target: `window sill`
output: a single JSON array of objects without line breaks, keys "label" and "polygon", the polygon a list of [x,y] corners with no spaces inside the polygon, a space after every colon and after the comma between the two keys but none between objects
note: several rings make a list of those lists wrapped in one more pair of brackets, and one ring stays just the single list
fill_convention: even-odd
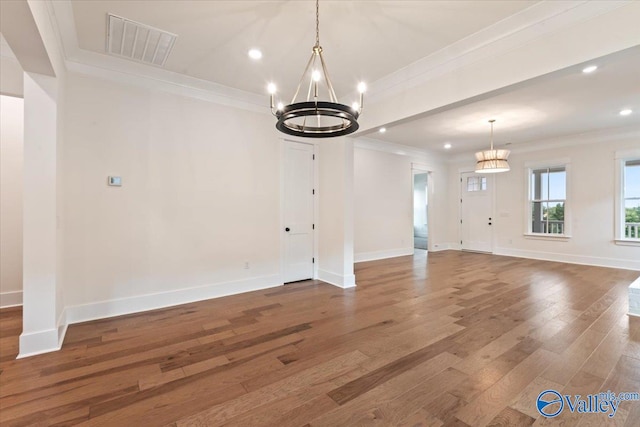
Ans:
[{"label": "window sill", "polygon": [[640,239],[615,239],[614,241],[616,245],[629,246],[640,246]]},{"label": "window sill", "polygon": [[570,235],[560,234],[554,234],[556,235],[551,234],[533,233],[525,233],[524,236],[527,239],[539,240],[556,241],[568,241],[571,237]]}]

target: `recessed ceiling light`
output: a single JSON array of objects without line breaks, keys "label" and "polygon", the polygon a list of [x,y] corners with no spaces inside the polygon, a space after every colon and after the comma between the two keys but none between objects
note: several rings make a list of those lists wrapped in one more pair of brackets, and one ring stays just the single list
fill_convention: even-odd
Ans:
[{"label": "recessed ceiling light", "polygon": [[386,132],[386,128],[384,127],[380,128],[379,131],[380,133],[384,133]]},{"label": "recessed ceiling light", "polygon": [[444,146],[445,149],[451,149],[452,147],[453,146],[449,143],[445,143]]},{"label": "recessed ceiling light", "polygon": [[619,114],[623,116],[626,116],[632,114],[632,110],[630,109],[625,109],[621,110]]},{"label": "recessed ceiling light", "polygon": [[253,48],[248,51],[248,55],[251,59],[258,60],[262,58],[262,52],[258,49]]},{"label": "recessed ceiling light", "polygon": [[588,66],[581,71],[584,73],[591,73],[595,71],[598,67],[595,65],[592,65]]}]

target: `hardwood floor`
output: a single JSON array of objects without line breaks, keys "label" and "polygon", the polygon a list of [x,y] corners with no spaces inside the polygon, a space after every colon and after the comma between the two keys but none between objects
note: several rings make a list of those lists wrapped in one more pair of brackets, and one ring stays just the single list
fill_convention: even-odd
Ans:
[{"label": "hardwood floor", "polygon": [[313,280],[273,289],[70,326],[62,351],[14,361],[21,325],[21,309],[3,310],[0,314],[0,422],[2,426],[41,425],[169,426],[349,426],[353,425],[430,426],[621,425],[640,426],[640,402],[622,402],[614,419],[600,414],[573,414],[566,410],[554,419],[545,419],[536,412],[536,397],[545,389],[584,395],[605,391],[640,391],[640,319],[627,317],[627,287],[640,273],[627,271],[450,251],[357,264],[357,289],[344,290]]}]

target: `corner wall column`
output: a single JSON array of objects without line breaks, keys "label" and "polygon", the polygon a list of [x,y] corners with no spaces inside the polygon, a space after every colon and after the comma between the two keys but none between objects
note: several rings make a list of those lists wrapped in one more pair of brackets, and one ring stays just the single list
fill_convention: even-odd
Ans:
[{"label": "corner wall column", "polygon": [[56,276],[57,272],[57,214],[56,209],[57,165],[57,78],[34,73],[25,73],[24,82],[24,155],[23,220],[23,331],[20,337],[20,353],[18,358],[60,349],[62,335],[58,327]]},{"label": "corner wall column", "polygon": [[323,141],[319,144],[320,150],[319,233],[319,258],[318,279],[343,288],[356,287],[354,271],[354,219],[353,200],[354,144],[352,138],[342,137]]}]

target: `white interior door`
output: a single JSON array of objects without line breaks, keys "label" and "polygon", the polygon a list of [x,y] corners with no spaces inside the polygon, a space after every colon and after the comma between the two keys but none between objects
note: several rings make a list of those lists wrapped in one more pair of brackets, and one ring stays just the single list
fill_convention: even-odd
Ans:
[{"label": "white interior door", "polygon": [[493,216],[492,211],[493,189],[493,181],[492,177],[485,174],[467,173],[461,173],[461,246],[463,250],[486,252],[492,252],[492,232]]},{"label": "white interior door", "polygon": [[314,145],[284,141],[284,231],[284,264],[283,271],[285,283],[313,278],[314,219]]}]

